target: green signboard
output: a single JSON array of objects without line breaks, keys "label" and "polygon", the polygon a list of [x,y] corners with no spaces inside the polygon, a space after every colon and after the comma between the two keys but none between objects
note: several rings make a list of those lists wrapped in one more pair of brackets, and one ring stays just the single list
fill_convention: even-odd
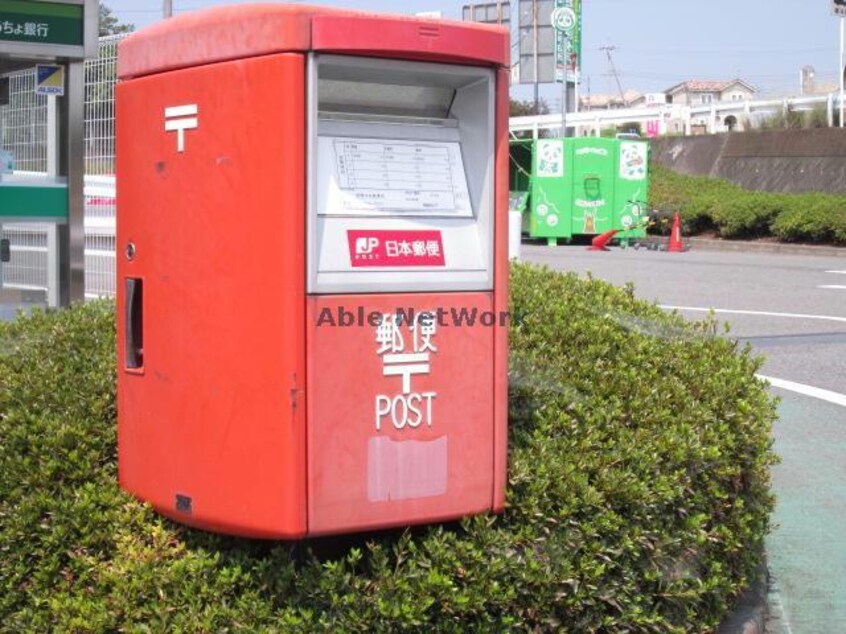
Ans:
[{"label": "green signboard", "polygon": [[68,189],[66,185],[41,185],[10,183],[1,183],[0,188],[0,221],[44,221],[67,222],[68,216]]},{"label": "green signboard", "polygon": [[552,24],[555,30],[555,77],[557,82],[563,82],[566,73],[569,82],[576,82],[576,74],[581,65],[582,39],[582,0],[555,0],[555,7],[552,14]]},{"label": "green signboard", "polygon": [[0,42],[17,42],[21,43],[82,46],[84,42],[84,9],[83,5],[27,0],[0,0]]}]

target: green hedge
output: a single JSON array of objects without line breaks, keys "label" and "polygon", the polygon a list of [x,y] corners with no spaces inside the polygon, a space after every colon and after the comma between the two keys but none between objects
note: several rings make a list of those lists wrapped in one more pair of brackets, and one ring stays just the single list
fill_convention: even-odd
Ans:
[{"label": "green hedge", "polygon": [[846,196],[815,193],[799,194],[782,194],[746,190],[727,181],[707,177],[681,175],[657,164],[652,167],[650,207],[665,212],[680,212],[687,232],[697,234],[708,231],[714,231],[724,238],[749,238],[774,237],[783,241],[837,244],[846,244]]},{"label": "green hedge", "polygon": [[503,515],[475,517],[458,523],[293,544],[244,540],[202,533],[168,522],[120,491],[116,485],[113,304],[99,301],[58,313],[38,314],[0,327],[0,630],[12,632],[235,632],[558,631],[591,632],[703,632],[717,624],[755,569],[773,501],[768,488],[773,401],[754,376],[759,361],[716,334],[714,324],[691,324],[633,298],[631,290],[526,266],[513,267],[513,303],[509,507]]}]

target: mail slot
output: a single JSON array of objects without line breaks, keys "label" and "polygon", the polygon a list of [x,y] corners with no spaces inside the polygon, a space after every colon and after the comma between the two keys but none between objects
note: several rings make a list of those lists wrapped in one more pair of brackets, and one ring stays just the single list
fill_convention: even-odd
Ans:
[{"label": "mail slot", "polygon": [[183,15],[134,34],[119,45],[117,100],[118,186],[118,441],[120,486],[176,521],[215,532],[266,538],[296,538],[442,521],[503,508],[505,497],[507,434],[508,33],[489,26],[279,4],[224,7]]}]

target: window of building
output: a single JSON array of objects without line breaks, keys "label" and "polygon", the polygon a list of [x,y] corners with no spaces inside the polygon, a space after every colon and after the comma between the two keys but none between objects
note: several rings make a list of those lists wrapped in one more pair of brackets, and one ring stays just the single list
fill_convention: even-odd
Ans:
[{"label": "window of building", "polygon": [[709,104],[713,102],[713,95],[708,93],[707,93],[701,95],[701,103],[704,104]]}]

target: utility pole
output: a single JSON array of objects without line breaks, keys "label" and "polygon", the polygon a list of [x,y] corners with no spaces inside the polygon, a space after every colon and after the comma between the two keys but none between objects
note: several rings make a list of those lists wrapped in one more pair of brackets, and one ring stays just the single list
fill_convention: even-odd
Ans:
[{"label": "utility pole", "polygon": [[838,67],[839,77],[839,127],[844,128],[844,50],[846,47],[846,17],[840,16],[840,54]]},{"label": "utility pole", "polygon": [[839,122],[839,127],[844,128],[844,55],[846,47],[846,0],[832,0],[832,10],[835,16],[839,17],[840,27],[840,44],[838,68],[839,80],[839,100],[838,104]]},{"label": "utility pole", "polygon": [[606,53],[608,60],[610,71],[616,82],[619,93],[624,106],[625,108],[625,95],[623,90],[618,72],[613,62],[612,53],[618,47],[611,45],[599,48]]},{"label": "utility pole", "polygon": [[566,59],[566,52],[568,49],[568,41],[567,34],[562,31],[560,35],[563,41],[563,46],[565,53],[565,65],[563,70],[562,89],[561,122],[562,129],[561,134],[562,137],[568,137],[567,124],[567,112],[569,104],[569,86]]},{"label": "utility pole", "polygon": [[172,0],[163,0],[163,18],[166,19],[172,17],[173,9]]},{"label": "utility pole", "polygon": [[534,82],[534,114],[537,115],[539,114],[539,50],[538,51],[539,39],[538,10],[537,0],[533,0],[532,13],[533,11],[533,50]]}]

